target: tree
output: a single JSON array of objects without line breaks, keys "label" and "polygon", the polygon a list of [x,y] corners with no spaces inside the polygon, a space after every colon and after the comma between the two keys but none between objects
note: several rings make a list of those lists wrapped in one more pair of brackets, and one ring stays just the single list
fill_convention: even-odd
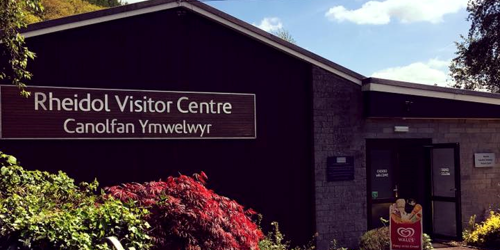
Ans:
[{"label": "tree", "polygon": [[122,5],[124,3],[120,0],[84,0],[94,5],[104,7],[114,7]]},{"label": "tree", "polygon": [[205,185],[208,177],[202,172],[191,177],[184,175],[177,177],[169,177],[164,181],[154,181],[141,184],[137,183],[127,183],[117,186],[106,188],[106,193],[115,198],[139,208],[146,209],[150,212],[146,219],[152,227],[149,235],[155,243],[154,249],[170,249],[175,250],[179,249],[194,250],[198,249],[209,250],[227,250],[231,249],[246,250],[257,250],[259,242],[264,236],[258,226],[253,222],[252,217],[256,213],[251,209],[245,209],[235,201],[223,196],[218,195],[214,191],[207,189]]},{"label": "tree", "polygon": [[80,0],[41,0],[41,3],[45,11],[36,13],[32,12],[28,15],[28,23],[32,23],[37,22],[49,20],[63,17],[73,15],[99,10],[103,8],[99,6],[94,5],[86,1]]},{"label": "tree", "polygon": [[288,42],[295,44],[296,42],[293,38],[291,34],[286,30],[282,28],[275,30],[270,33]]},{"label": "tree", "polygon": [[[6,82],[11,83],[18,87],[22,96],[28,97],[30,93],[26,89],[25,81],[31,79],[32,75],[27,69],[28,61],[35,59],[35,54],[26,47],[24,37],[20,34],[19,30],[31,23],[53,19],[76,14],[99,10],[101,7],[94,5],[82,0],[0,0],[0,82]],[[106,0],[110,3],[117,0]]]},{"label": "tree", "polygon": [[485,88],[493,92],[500,92],[500,0],[470,0],[467,9],[469,13],[467,20],[472,22],[467,38],[462,36],[463,41],[456,43],[458,51],[456,53],[457,57],[453,59],[450,67],[451,75],[455,82],[454,87],[468,89],[474,89]]},{"label": "tree", "polygon": [[23,96],[29,96],[29,92],[25,90],[26,85],[23,81],[31,79],[32,75],[27,69],[28,61],[34,59],[35,55],[33,52],[29,51],[25,44],[24,37],[19,33],[19,29],[26,27],[27,23],[27,14],[25,10],[28,10],[32,13],[38,13],[43,10],[40,0],[21,0],[17,1],[5,0],[0,0],[0,49],[1,53],[0,58],[3,58],[0,68],[0,80],[10,82],[19,88]]}]

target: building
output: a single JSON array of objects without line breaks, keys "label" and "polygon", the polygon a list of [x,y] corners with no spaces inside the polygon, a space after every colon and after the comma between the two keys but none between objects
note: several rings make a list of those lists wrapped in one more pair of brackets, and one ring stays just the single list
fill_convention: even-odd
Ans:
[{"label": "building", "polygon": [[[31,25],[24,32],[29,48],[37,54],[37,59],[28,67],[35,77],[29,84],[34,95],[31,99],[19,99],[13,87],[1,87],[1,146],[3,151],[17,156],[26,167],[53,171],[63,170],[80,181],[99,180],[103,186],[132,181],[143,182],[181,173],[206,172],[210,178],[209,187],[263,213],[266,222],[277,220],[286,235],[296,243],[306,243],[316,231],[318,248],[325,249],[334,237],[343,245],[353,247],[365,231],[381,225],[379,218],[388,214],[387,207],[397,197],[412,197],[424,206],[424,230],[436,237],[457,237],[472,214],[480,215],[491,206],[500,206],[500,169],[494,158],[500,149],[500,95],[437,87],[365,77],[199,2],[191,1],[153,0]],[[191,121],[205,127],[188,134],[186,126]],[[162,129],[161,122],[175,122],[168,133]],[[132,97],[140,101],[127,107],[124,100]],[[160,127],[145,127],[144,120],[153,121]],[[125,120],[121,133],[116,124]],[[114,101],[113,107],[105,106]]]}]

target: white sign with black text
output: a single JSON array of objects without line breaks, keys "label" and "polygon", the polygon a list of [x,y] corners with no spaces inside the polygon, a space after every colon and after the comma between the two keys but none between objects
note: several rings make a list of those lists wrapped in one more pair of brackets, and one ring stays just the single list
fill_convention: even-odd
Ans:
[{"label": "white sign with black text", "polygon": [[495,155],[495,153],[475,153],[474,156],[475,167],[494,167],[496,162]]}]

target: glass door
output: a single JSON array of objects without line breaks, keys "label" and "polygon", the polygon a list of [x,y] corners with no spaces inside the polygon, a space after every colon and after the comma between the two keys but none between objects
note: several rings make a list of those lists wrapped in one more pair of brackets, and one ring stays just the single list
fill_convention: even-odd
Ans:
[{"label": "glass door", "polygon": [[380,219],[381,218],[388,219],[389,206],[393,203],[398,195],[397,191],[397,186],[395,178],[395,154],[393,148],[386,144],[378,144],[376,148],[368,143],[367,160],[369,171],[368,184],[369,188],[368,192],[368,228],[376,228],[384,226]]},{"label": "glass door", "polygon": [[452,143],[448,144],[434,144],[428,147],[428,154],[430,170],[430,186],[431,188],[429,198],[431,204],[430,213],[432,217],[432,226],[431,231],[434,236],[440,238],[451,238],[456,239],[461,237],[462,227],[461,223],[460,198],[460,180],[459,147],[458,143]]},{"label": "glass door", "polygon": [[367,149],[366,153],[367,167],[367,195],[368,207],[367,211],[368,225],[370,229],[384,226],[380,218],[388,219],[389,211],[389,206],[393,204],[398,198],[413,199],[423,206],[426,207],[425,198],[425,160],[424,145],[430,145],[431,139],[367,139]]}]

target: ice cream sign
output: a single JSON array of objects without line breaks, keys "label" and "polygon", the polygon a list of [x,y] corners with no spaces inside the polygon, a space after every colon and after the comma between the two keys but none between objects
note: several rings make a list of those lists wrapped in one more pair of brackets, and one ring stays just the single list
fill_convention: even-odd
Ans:
[{"label": "ice cream sign", "polygon": [[394,204],[390,206],[390,250],[423,250],[422,229],[422,206],[418,204],[412,199],[404,200],[406,199],[398,199]]}]

